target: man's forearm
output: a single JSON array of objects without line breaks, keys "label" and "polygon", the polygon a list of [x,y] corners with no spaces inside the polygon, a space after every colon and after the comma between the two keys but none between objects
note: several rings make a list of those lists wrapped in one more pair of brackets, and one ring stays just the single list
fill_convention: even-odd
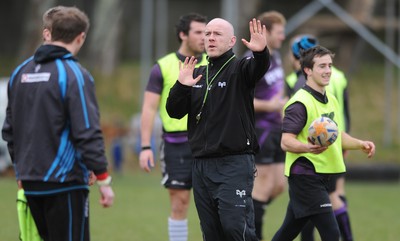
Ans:
[{"label": "man's forearm", "polygon": [[190,93],[192,87],[183,85],[177,81],[173,87],[171,88],[167,101],[166,108],[169,115],[172,118],[180,119],[184,117],[188,113],[190,105]]}]

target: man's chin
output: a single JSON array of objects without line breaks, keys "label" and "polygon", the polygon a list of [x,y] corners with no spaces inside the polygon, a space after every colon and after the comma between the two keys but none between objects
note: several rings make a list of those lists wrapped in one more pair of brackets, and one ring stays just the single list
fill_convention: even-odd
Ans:
[{"label": "man's chin", "polygon": [[208,57],[213,58],[213,57],[217,57],[218,56],[216,52],[212,51],[208,51],[210,52],[207,52]]}]

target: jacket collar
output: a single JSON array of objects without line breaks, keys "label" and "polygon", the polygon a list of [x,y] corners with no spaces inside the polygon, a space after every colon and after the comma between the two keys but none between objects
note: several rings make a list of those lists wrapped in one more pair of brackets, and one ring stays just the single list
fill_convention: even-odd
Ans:
[{"label": "jacket collar", "polygon": [[321,93],[313,89],[309,86],[306,83],[303,87],[303,89],[310,93],[316,100],[320,102],[325,104],[328,103],[328,99],[326,93],[326,91],[325,90],[325,94],[321,94]]},{"label": "jacket collar", "polygon": [[73,56],[68,50],[63,47],[54,45],[47,44],[45,45],[41,45],[36,51],[34,55],[34,61],[37,63],[43,63],[55,60],[56,59],[68,59],[77,60]]},{"label": "jacket collar", "polygon": [[[183,63],[185,61],[186,57],[192,57],[190,56],[185,56],[180,53],[178,52],[180,51],[176,51],[175,53],[178,59]],[[203,59],[203,54],[199,54],[201,55],[195,56],[197,60],[197,63],[200,63]]]},{"label": "jacket collar", "polygon": [[211,68],[218,68],[225,64],[234,54],[232,49],[229,49],[229,50],[220,56],[219,57],[211,58],[207,56],[207,59]]}]

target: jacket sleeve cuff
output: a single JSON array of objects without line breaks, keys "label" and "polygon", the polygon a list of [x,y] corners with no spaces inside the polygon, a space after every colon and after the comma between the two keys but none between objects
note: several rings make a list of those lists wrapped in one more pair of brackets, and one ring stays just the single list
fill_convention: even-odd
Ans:
[{"label": "jacket sleeve cuff", "polygon": [[95,174],[97,179],[97,180],[101,181],[107,179],[109,175],[107,171],[101,173],[100,174],[98,173]]},{"label": "jacket sleeve cuff", "polygon": [[190,91],[192,87],[192,86],[185,85],[181,83],[177,80],[175,85],[176,87],[176,91],[179,93],[185,93],[190,92]]},{"label": "jacket sleeve cuff", "polygon": [[264,50],[255,52],[253,50],[253,56],[259,55],[263,55],[268,54],[268,57],[270,55],[269,51],[267,47],[266,46]]}]

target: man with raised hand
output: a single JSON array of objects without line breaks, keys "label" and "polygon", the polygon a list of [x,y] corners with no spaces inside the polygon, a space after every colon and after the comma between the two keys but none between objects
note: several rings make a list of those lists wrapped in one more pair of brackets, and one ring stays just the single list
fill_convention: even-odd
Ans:
[{"label": "man with raised hand", "polygon": [[166,106],[169,116],[179,119],[188,114],[188,123],[189,143],[194,157],[193,168],[193,182],[194,198],[199,217],[204,240],[210,241],[254,241],[258,240],[255,233],[253,204],[251,195],[253,187],[255,166],[254,161],[254,155],[259,149],[254,127],[254,88],[257,81],[265,74],[269,66],[269,54],[266,45],[266,30],[256,18],[249,22],[250,36],[250,41],[242,40],[246,47],[253,51],[253,57],[237,59],[232,49],[236,42],[233,26],[227,21],[217,17],[208,23],[205,30],[205,45],[208,58],[208,65],[195,68],[197,61],[194,57],[188,58],[180,66],[180,71],[178,80],[170,91]]}]

